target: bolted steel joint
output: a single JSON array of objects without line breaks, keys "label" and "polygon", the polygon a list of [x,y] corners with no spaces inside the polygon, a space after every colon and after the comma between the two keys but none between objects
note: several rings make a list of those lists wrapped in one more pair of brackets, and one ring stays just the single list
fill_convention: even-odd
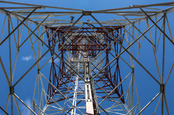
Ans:
[{"label": "bolted steel joint", "polygon": [[165,93],[165,84],[161,84],[160,87],[160,91],[161,93]]},{"label": "bolted steel joint", "polygon": [[90,11],[82,11],[83,15],[91,15],[92,12]]},{"label": "bolted steel joint", "polygon": [[10,86],[9,89],[11,95],[14,94],[14,86]]},{"label": "bolted steel joint", "polygon": [[40,69],[37,69],[37,74],[40,74]]}]

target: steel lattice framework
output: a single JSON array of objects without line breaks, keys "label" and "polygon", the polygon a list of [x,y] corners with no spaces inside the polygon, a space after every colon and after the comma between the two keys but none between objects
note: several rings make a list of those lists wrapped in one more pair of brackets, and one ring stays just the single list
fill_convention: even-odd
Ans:
[{"label": "steel lattice framework", "polygon": [[[111,9],[91,11],[86,11],[79,9],[68,8],[40,5],[12,2],[0,1],[0,11],[1,15],[0,30],[0,63],[1,67],[0,74],[0,90],[1,94],[0,105],[0,112],[4,114],[24,114],[23,111],[29,111],[30,115],[69,114],[73,115],[88,114],[88,115],[95,114],[114,114],[118,115],[155,114],[159,115],[170,114],[174,112],[172,108],[174,102],[173,97],[174,94],[172,90],[173,82],[174,51],[173,30],[174,2],[144,5],[134,5],[127,7]],[[31,103],[26,102],[27,98]]]}]

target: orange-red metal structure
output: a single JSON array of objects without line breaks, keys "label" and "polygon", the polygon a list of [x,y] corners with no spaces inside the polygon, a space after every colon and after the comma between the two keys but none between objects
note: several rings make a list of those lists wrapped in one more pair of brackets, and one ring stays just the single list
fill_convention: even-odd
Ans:
[{"label": "orange-red metal structure", "polygon": [[[68,50],[69,51],[74,55],[79,55],[81,50],[87,52],[87,55],[85,56],[81,53],[82,56],[88,58],[86,57],[94,58],[102,51],[104,51],[104,54],[101,54],[105,57],[96,65],[93,64],[91,69],[92,71],[92,76],[96,75],[95,69],[99,69],[98,66],[101,63],[105,63],[102,65],[106,66],[110,61],[110,56],[115,57],[120,53],[121,49],[120,45],[118,45],[118,41],[121,45],[123,43],[123,39],[117,35],[122,35],[122,27],[124,26],[111,26],[113,27],[105,26],[105,27],[109,33],[105,32],[102,27],[96,27],[92,25],[92,28],[88,27],[81,27],[83,28],[75,27],[71,28],[65,36],[61,36],[69,29],[69,26],[57,27],[53,27],[49,28],[49,33],[47,31],[47,37],[49,38],[48,42],[50,49],[51,47],[50,51],[52,58],[50,72],[49,81],[55,86],[57,86],[57,89],[61,90],[62,94],[63,93],[70,89],[69,88],[68,85],[69,82],[76,82],[70,78],[72,73],[70,71],[66,71],[66,67],[64,62],[69,61],[65,58],[65,54]],[[107,66],[103,72],[102,72],[94,79],[95,83],[97,83],[101,82],[99,86],[103,89],[109,89],[108,92],[112,91],[121,81],[121,75],[119,65],[119,56],[114,63],[114,64]],[[124,96],[122,96],[123,92],[123,87],[121,84],[119,87],[115,89],[113,93],[111,95],[112,98],[120,98],[121,102],[125,104]],[[55,94],[60,93],[56,91],[56,89],[49,84],[47,92],[50,96],[50,98],[48,98],[48,103],[51,104],[52,102],[52,98],[54,98]],[[107,95],[103,93],[100,88],[96,88],[96,94],[102,96],[103,99]],[[57,46],[59,50],[57,54],[61,57],[58,62],[54,60],[58,60],[57,56],[53,56],[56,51]],[[103,41],[102,41],[94,35],[94,33],[101,34]],[[61,38],[63,39],[60,39],[58,44],[53,46],[55,42],[55,40]],[[56,100],[58,102],[66,99],[63,97]],[[85,39],[88,43],[83,44],[81,39]],[[116,41],[112,46],[111,42],[115,40],[114,39],[117,39],[117,43]],[[70,39],[69,42],[64,42],[68,39]],[[50,33],[54,35],[50,38]],[[71,96],[70,96],[66,98],[68,99],[73,97]],[[112,50],[111,52],[111,48],[115,51],[113,52]],[[69,37],[74,36],[72,39]],[[72,91],[73,91],[73,89],[69,90]]]}]

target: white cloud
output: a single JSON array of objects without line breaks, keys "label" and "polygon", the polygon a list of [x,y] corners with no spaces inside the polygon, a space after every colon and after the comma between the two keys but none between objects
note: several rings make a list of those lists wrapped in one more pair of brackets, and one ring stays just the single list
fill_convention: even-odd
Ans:
[{"label": "white cloud", "polygon": [[31,54],[30,56],[24,56],[23,55],[22,60],[27,62],[32,59],[32,58]]},{"label": "white cloud", "polygon": [[[24,115],[30,115],[30,111],[31,112],[26,106],[22,104],[21,107],[21,114]],[[32,103],[30,99],[26,99],[25,101],[24,99],[24,102],[27,106],[31,108]]]}]

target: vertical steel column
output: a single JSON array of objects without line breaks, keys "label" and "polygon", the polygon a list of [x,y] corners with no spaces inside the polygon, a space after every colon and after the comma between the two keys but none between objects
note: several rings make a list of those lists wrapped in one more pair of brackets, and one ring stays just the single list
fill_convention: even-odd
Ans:
[{"label": "vertical steel column", "polygon": [[92,93],[92,88],[91,81],[90,70],[89,59],[88,58],[84,58],[84,72],[85,86],[85,96],[86,110],[86,114],[89,115],[94,115],[94,107],[93,98],[94,100]]},{"label": "vertical steel column", "polygon": [[[78,75],[76,75],[75,80],[75,85],[74,92],[72,105],[73,107],[72,106],[73,109],[71,111],[71,115],[75,115],[76,113],[76,108],[73,108],[77,106],[77,93],[79,85],[79,75]],[[76,70],[77,68],[77,73],[79,74],[80,68],[80,62],[77,63],[77,67]],[[80,60],[80,57],[82,56],[78,55],[78,60]],[[72,60],[73,62],[73,57]]]}]

